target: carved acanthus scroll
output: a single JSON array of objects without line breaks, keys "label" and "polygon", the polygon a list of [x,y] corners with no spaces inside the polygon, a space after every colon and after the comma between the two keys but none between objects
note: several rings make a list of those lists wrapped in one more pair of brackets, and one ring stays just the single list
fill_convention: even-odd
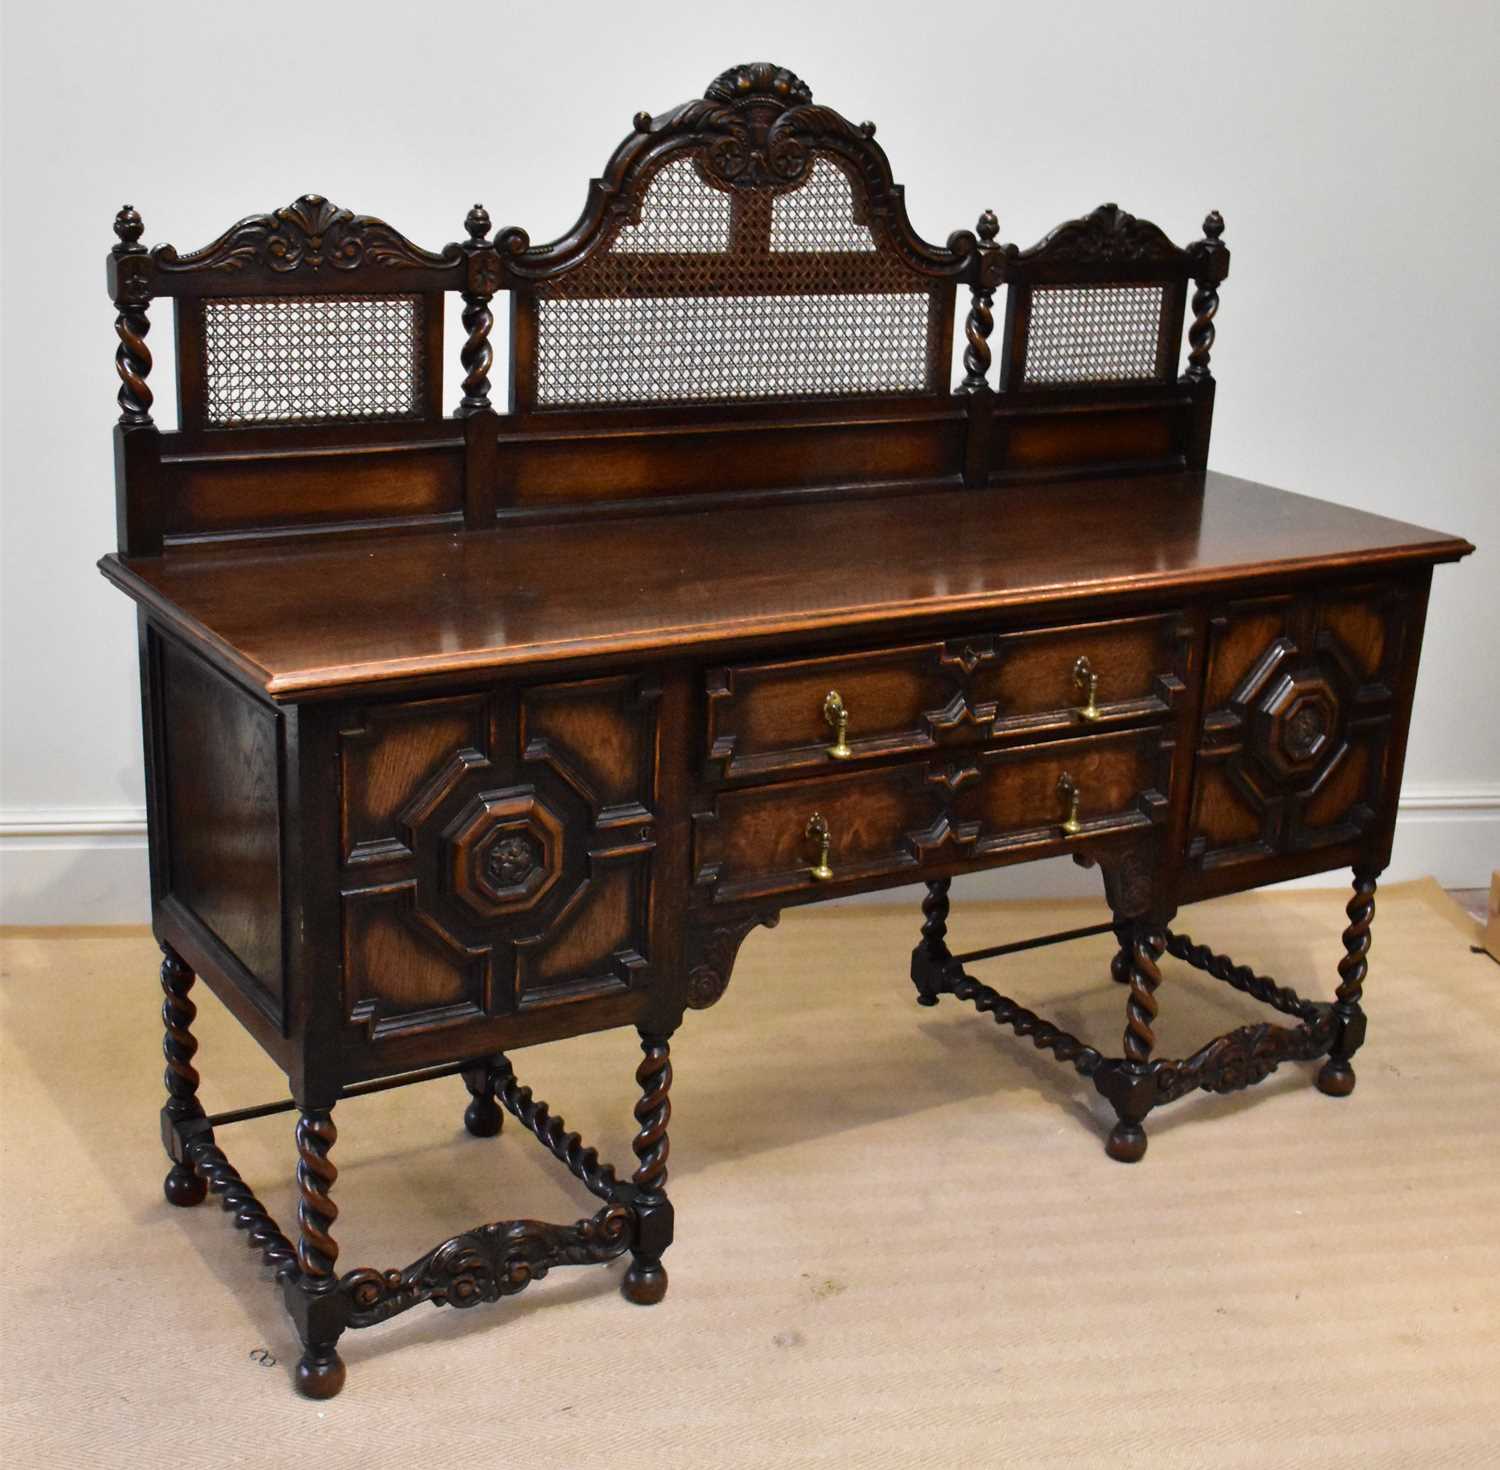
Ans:
[{"label": "carved acanthus scroll", "polygon": [[347,1273],[337,1287],[350,1301],[349,1326],[368,1327],[427,1301],[462,1309],[517,1294],[557,1266],[602,1263],[622,1254],[630,1244],[634,1216],[626,1205],[610,1204],[591,1217],[568,1226],[527,1219],[493,1223],[451,1238],[401,1271],[364,1268]]},{"label": "carved acanthus scroll", "polygon": [[336,271],[351,271],[366,263],[392,269],[426,269],[451,267],[462,261],[462,248],[455,244],[436,254],[419,247],[383,220],[370,215],[356,215],[316,194],[307,194],[270,214],[246,217],[200,250],[182,256],[170,245],[157,246],[150,256],[158,270],[171,274],[203,272],[239,272],[258,265],[274,273],[319,272],[325,265]]},{"label": "carved acanthus scroll", "polygon": [[726,991],[740,945],[748,934],[758,925],[773,929],[780,920],[776,911],[754,913],[713,925],[695,928],[690,931],[688,942],[688,1007],[703,1010],[718,1001]]}]

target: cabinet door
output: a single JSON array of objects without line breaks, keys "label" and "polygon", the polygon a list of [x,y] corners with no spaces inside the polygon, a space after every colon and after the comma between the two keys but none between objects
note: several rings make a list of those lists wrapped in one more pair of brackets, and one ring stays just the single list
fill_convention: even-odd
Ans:
[{"label": "cabinet door", "polygon": [[1406,584],[1382,581],[1236,602],[1217,609],[1210,620],[1203,717],[1194,784],[1189,863],[1200,871],[1286,854],[1303,854],[1367,838],[1389,817],[1399,784],[1398,747],[1404,740],[1408,646],[1420,608],[1415,592]]},{"label": "cabinet door", "polygon": [[607,997],[642,987],[651,977],[650,915],[657,826],[657,686],[631,674],[351,708],[340,732],[343,1014],[376,1042],[464,1022]]}]

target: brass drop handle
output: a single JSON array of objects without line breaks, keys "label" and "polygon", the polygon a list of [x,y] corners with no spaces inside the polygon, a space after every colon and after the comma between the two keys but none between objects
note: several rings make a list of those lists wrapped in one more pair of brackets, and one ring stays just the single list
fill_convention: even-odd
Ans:
[{"label": "brass drop handle", "polygon": [[1081,830],[1080,811],[1081,795],[1078,786],[1069,773],[1065,772],[1059,777],[1057,785],[1058,794],[1067,805],[1067,813],[1061,825],[1062,832],[1067,835],[1075,835]]},{"label": "brass drop handle", "polygon": [[1100,719],[1101,713],[1097,703],[1097,694],[1099,678],[1086,654],[1078,657],[1073,667],[1073,679],[1075,684],[1085,696],[1085,702],[1078,710],[1080,717],[1087,722],[1094,722]]},{"label": "brass drop handle", "polygon": [[830,690],[826,695],[822,707],[824,720],[835,732],[835,741],[826,751],[832,759],[843,760],[849,759],[853,753],[847,742],[848,712],[840,695],[837,690]]},{"label": "brass drop handle", "polygon": [[816,864],[809,868],[809,876],[816,881],[826,881],[833,878],[834,874],[829,862],[831,846],[831,834],[828,822],[820,813],[814,813],[807,825],[805,832],[806,837],[818,844],[819,852]]}]

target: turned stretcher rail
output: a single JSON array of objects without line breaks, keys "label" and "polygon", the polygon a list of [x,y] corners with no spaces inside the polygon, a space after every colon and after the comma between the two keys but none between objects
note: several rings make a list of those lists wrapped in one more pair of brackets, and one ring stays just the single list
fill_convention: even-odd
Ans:
[{"label": "turned stretcher rail", "polygon": [[1112,932],[1114,927],[1112,921],[1068,930],[953,955],[952,960],[958,964],[970,963]]},{"label": "turned stretcher rail", "polygon": [[[373,1094],[406,1086],[456,1075],[463,1071],[468,1063],[451,1063],[353,1085],[340,1090],[337,1097],[340,1101]],[[296,1110],[298,1104],[291,1097],[277,1101],[208,1115],[207,1122],[210,1127],[218,1127]]]}]

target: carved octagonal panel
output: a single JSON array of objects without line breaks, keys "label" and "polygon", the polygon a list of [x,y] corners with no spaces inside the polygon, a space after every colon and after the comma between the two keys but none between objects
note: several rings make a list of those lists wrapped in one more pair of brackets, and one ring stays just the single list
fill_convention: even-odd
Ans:
[{"label": "carved octagonal panel", "polygon": [[470,800],[444,834],[452,892],[481,919],[522,911],[540,901],[561,877],[564,842],[563,824],[555,812],[530,789],[483,791]]},{"label": "carved octagonal panel", "polygon": [[656,688],[629,675],[354,709],[341,737],[343,823],[344,987],[348,1019],[366,1027],[371,1040],[611,994],[638,986],[649,977],[651,876],[656,844]]},{"label": "carved octagonal panel", "polygon": [[1336,748],[1341,710],[1354,691],[1346,687],[1342,701],[1334,683],[1347,684],[1335,660],[1331,661],[1333,676],[1323,671],[1287,672],[1274,679],[1256,708],[1254,720],[1257,730],[1256,754],[1282,779],[1289,781],[1316,771]]},{"label": "carved octagonal panel", "polygon": [[1211,620],[1204,717],[1195,781],[1189,858],[1206,867],[1353,840],[1368,830],[1380,811],[1385,762],[1393,718],[1395,671],[1402,651],[1408,596],[1398,585],[1335,589],[1317,596],[1280,595],[1232,605]]}]

